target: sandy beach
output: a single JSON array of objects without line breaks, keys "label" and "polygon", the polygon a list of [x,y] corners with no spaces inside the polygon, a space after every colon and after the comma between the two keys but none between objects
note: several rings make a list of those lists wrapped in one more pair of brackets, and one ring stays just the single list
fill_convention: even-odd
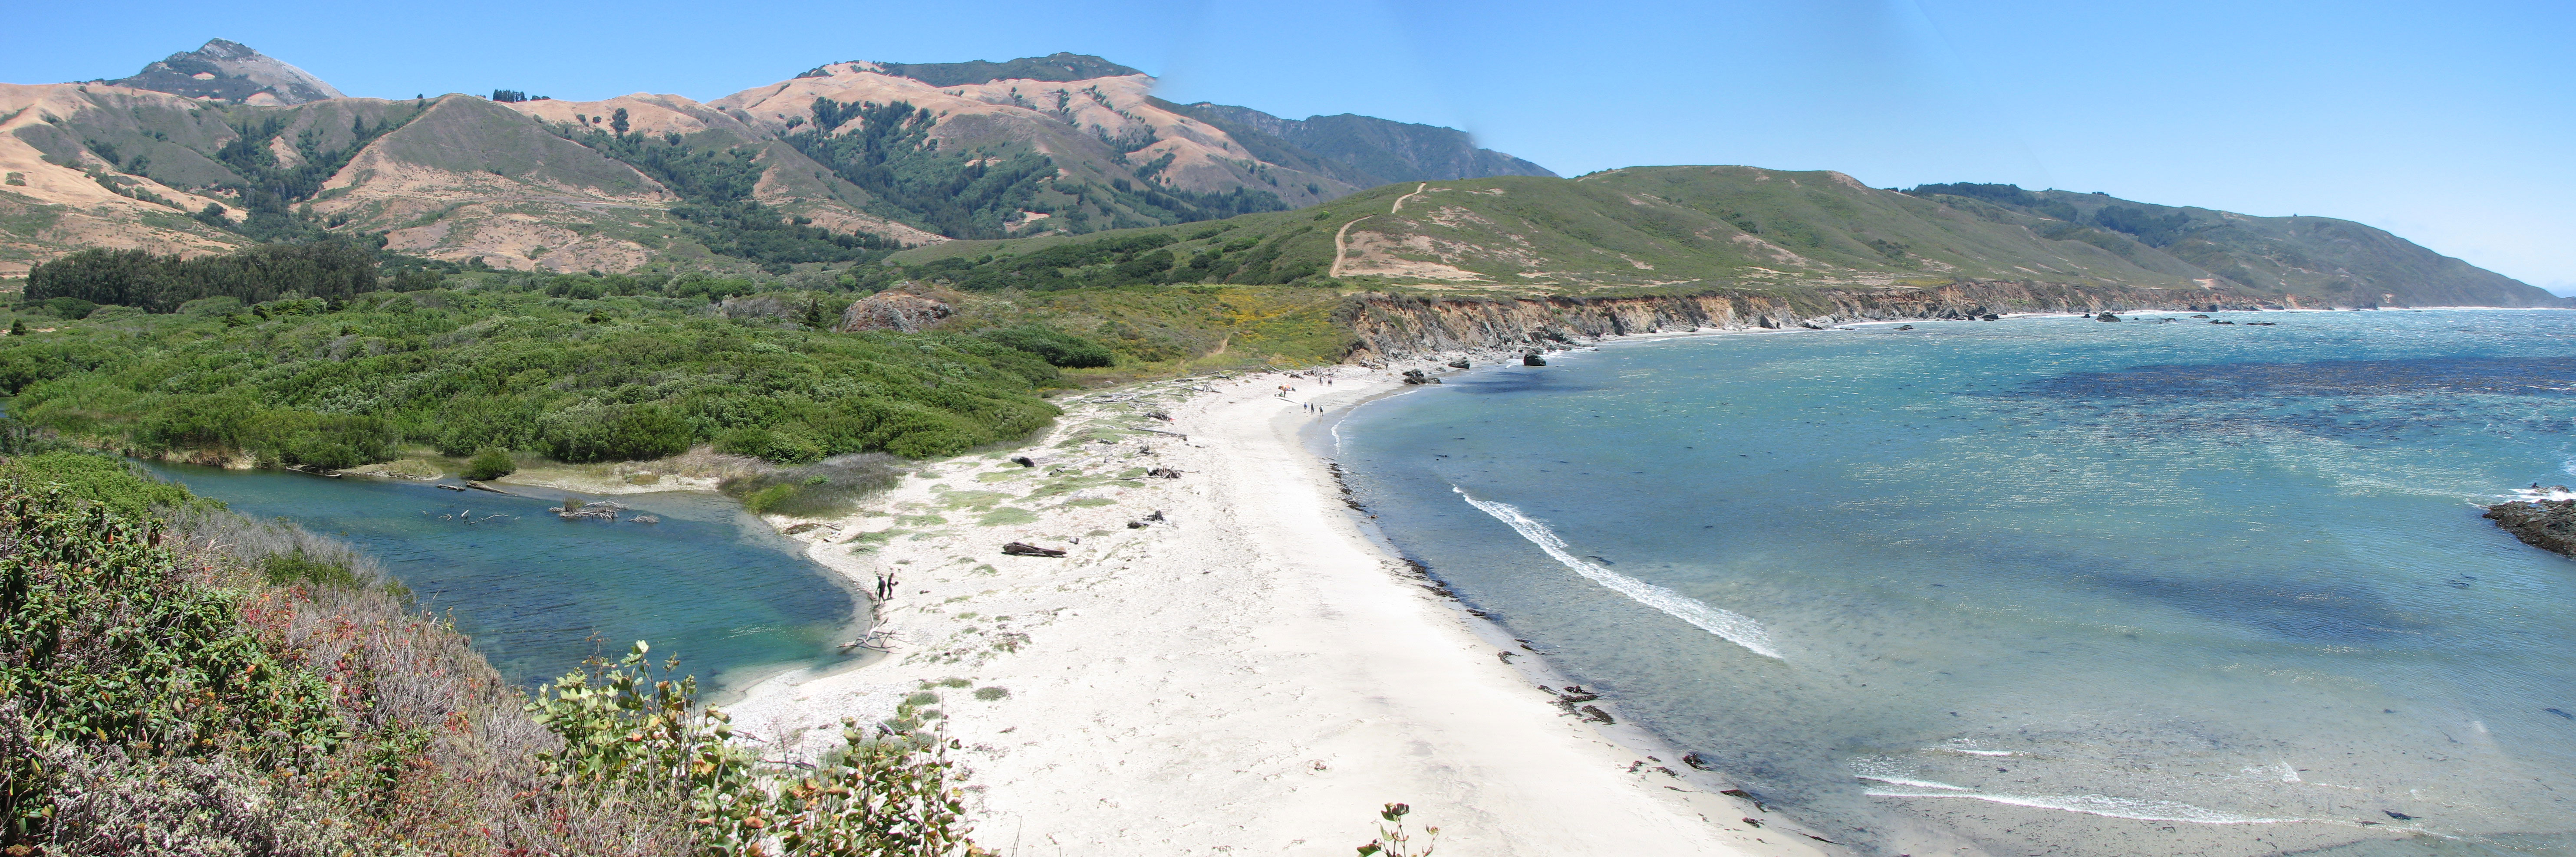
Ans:
[{"label": "sandy beach", "polygon": [[[1344,856],[1373,837],[1382,803],[1410,803],[1413,826],[1439,825],[1441,854],[1810,854],[1836,851],[1748,801],[1716,793],[1730,786],[1625,724],[1605,725],[1539,684],[1557,680],[1497,629],[1469,616],[1370,537],[1363,518],[1342,503],[1329,465],[1300,445],[1299,432],[1338,409],[1401,388],[1398,370],[1429,365],[1411,362],[1382,369],[1335,367],[1331,385],[1314,375],[1266,373],[1143,384],[1069,397],[1058,424],[1022,450],[934,462],[852,515],[806,531],[811,555],[870,592],[882,573],[895,575],[895,596],[878,608],[888,656],[826,677],[791,673],[753,687],[729,709],[742,729],[801,754],[828,749],[843,718],[887,719],[905,697],[931,692],[949,735],[960,740],[984,845],[1006,855],[1258,852]],[[1067,551],[1062,558],[1003,555],[1014,540]],[[1615,718],[1613,699],[1585,703]]]}]

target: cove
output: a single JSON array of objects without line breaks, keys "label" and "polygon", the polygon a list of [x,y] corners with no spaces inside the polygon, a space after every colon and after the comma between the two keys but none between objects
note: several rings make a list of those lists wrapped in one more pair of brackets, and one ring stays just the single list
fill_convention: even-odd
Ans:
[{"label": "cove", "polygon": [[[799,543],[777,533],[728,498],[689,491],[603,496],[503,484],[519,496],[443,490],[426,483],[146,463],[153,472],[255,519],[283,518],[350,543],[374,556],[414,594],[418,608],[451,617],[506,680],[522,686],[553,680],[594,654],[619,655],[635,640],[650,641],[654,658],[679,655],[682,670],[722,696],[780,671],[856,663],[836,650],[838,643],[858,636],[863,601],[831,571],[805,558]],[[615,500],[661,522],[562,520],[547,509],[566,497]]]},{"label": "cove", "polygon": [[2576,482],[2576,312],[2141,313],[2126,322],[2039,318],[1619,343],[1550,357],[1550,366],[1481,369],[1359,407],[1335,429],[1350,485],[1392,543],[1575,680],[1768,802],[1863,853],[2357,855],[2570,853],[2576,845],[2576,620],[2576,563],[2523,545],[2478,515],[2520,487]]}]

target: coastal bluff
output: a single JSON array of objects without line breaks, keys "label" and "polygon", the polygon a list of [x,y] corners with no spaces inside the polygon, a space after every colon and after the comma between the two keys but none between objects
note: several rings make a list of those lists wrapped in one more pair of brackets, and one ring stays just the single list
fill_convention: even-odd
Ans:
[{"label": "coastal bluff", "polygon": [[1353,332],[1346,359],[1361,361],[1479,349],[1522,349],[1629,335],[1709,330],[1822,329],[1845,323],[1906,320],[1972,320],[1999,314],[2030,313],[2100,314],[2139,311],[2198,312],[2289,309],[2279,303],[2206,291],[2009,281],[1966,281],[1934,287],[1888,286],[1774,294],[1720,291],[1695,294],[1605,297],[1452,298],[1373,293],[1352,296],[1338,316]]}]

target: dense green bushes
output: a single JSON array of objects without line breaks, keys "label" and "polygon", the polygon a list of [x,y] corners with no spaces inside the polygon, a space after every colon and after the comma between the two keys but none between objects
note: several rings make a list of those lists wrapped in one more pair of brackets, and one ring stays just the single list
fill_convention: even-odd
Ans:
[{"label": "dense green bushes", "polygon": [[1039,325],[1022,325],[985,331],[979,335],[1005,346],[1038,355],[1054,366],[1072,368],[1094,368],[1114,365],[1114,355],[1105,347],[1091,340]]},{"label": "dense green bushes", "polygon": [[251,766],[302,767],[329,757],[350,730],[331,707],[332,689],[325,681],[278,658],[243,619],[237,595],[188,580],[155,529],[58,487],[31,490],[12,484],[0,488],[0,536],[19,548],[1,555],[0,689],[3,743],[25,742],[1,756],[0,818],[8,823],[0,838],[14,845],[43,841],[53,817],[59,776],[37,752],[73,743],[125,748],[131,754],[183,758],[219,757]]},{"label": "dense green bushes", "polygon": [[1056,369],[1039,356],[983,337],[946,334],[833,334],[770,318],[727,320],[704,313],[701,304],[646,297],[559,300],[529,293],[436,292],[352,295],[335,311],[319,300],[275,302],[217,320],[182,314],[132,318],[109,325],[73,325],[50,335],[0,338],[0,394],[13,394],[18,416],[88,442],[149,453],[208,450],[256,453],[263,462],[337,468],[392,458],[402,444],[421,444],[458,457],[493,448],[533,452],[573,463],[656,458],[711,441],[787,462],[872,451],[924,458],[1023,436],[1055,416],[1035,390],[1059,382]]},{"label": "dense green bushes", "polygon": [[516,463],[506,451],[495,449],[484,449],[469,459],[461,475],[466,479],[476,481],[486,481],[513,474],[517,469]]}]

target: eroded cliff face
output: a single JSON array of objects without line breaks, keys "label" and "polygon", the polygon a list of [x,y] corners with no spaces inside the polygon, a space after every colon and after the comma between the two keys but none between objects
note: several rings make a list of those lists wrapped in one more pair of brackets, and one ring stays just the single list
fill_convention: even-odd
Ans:
[{"label": "eroded cliff face", "polygon": [[2076,287],[2059,284],[1998,281],[1976,281],[1929,288],[1897,287],[1861,290],[1823,290],[1795,297],[1734,293],[1621,298],[1448,299],[1376,294],[1356,295],[1343,312],[1355,335],[1347,359],[1361,361],[1458,350],[1538,348],[1623,335],[1701,330],[1817,328],[1858,321],[1969,319],[1989,314],[2247,310],[2285,308],[2275,303],[2214,293],[2119,287]]}]

